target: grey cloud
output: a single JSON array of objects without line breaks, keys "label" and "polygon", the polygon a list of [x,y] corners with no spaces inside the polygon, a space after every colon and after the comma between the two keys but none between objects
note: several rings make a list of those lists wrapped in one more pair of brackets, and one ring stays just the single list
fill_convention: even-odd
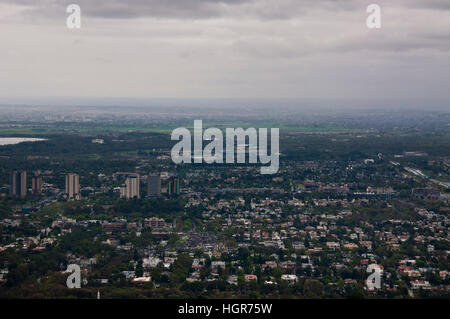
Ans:
[{"label": "grey cloud", "polygon": [[[31,15],[46,17],[55,17],[65,13],[65,8],[72,3],[76,3],[81,6],[83,14],[90,17],[120,19],[126,19],[144,17],[152,17],[186,19],[196,19],[235,16],[251,16],[263,19],[287,19],[303,15],[309,11],[318,9],[328,11],[345,11],[360,10],[368,4],[358,0],[275,0],[271,1],[263,0],[61,0],[43,0],[39,1],[33,0],[0,0],[1,3],[29,6]],[[395,1],[379,0],[374,2],[386,7],[395,6],[426,8],[440,10],[450,10],[450,0],[399,0]]]},{"label": "grey cloud", "polygon": [[[254,0],[40,0],[0,0],[0,6],[6,3],[4,14],[9,21],[1,20],[0,69],[0,94],[58,95],[125,96],[221,97],[258,96],[299,96],[350,97],[383,94],[390,96],[448,96],[450,39],[449,28],[450,0]],[[383,27],[379,30],[368,30],[365,24],[367,14],[364,7],[373,2],[383,7]],[[77,2],[82,8],[83,21],[81,30],[69,30],[65,27],[66,5]],[[25,12],[17,9],[16,5],[29,7]]]},{"label": "grey cloud", "polygon": [[[430,0],[426,1],[422,0],[411,0],[410,5],[421,8],[425,8],[441,10],[450,10],[450,1],[448,0]],[[405,4],[409,4],[406,1]]]},{"label": "grey cloud", "polygon": [[215,17],[221,15],[224,6],[231,6],[252,0],[228,0],[224,1],[218,0],[184,0],[180,1],[174,0],[79,0],[65,0],[61,1],[55,0],[44,0],[40,1],[26,0],[17,0],[13,1],[7,0],[0,0],[0,3],[11,3],[11,4],[28,6],[31,13],[46,17],[56,16],[61,14],[69,4],[74,3],[80,5],[83,14],[87,16],[103,18],[112,18],[125,19],[143,17],[195,18]]}]

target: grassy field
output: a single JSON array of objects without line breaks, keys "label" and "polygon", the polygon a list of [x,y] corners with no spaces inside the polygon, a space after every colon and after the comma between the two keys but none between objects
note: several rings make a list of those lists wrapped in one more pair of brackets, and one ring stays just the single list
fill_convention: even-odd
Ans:
[{"label": "grassy field", "polygon": [[[98,134],[121,133],[129,133],[133,132],[144,133],[151,133],[170,134],[176,128],[181,126],[172,126],[164,125],[156,127],[136,126],[106,125],[100,124],[96,126],[70,126],[66,127],[52,126],[36,126],[6,127],[0,127],[0,136],[4,137],[37,136],[42,136],[67,133],[74,134]],[[203,129],[212,127],[218,128],[224,131],[227,128],[242,128],[246,129],[252,127],[257,128],[278,128],[282,131],[297,132],[315,132],[338,131],[350,131],[344,127],[334,126],[305,126],[283,125],[272,123],[249,123],[245,122],[239,123],[225,123],[203,122]],[[184,126],[192,132],[194,128],[193,121]]]}]

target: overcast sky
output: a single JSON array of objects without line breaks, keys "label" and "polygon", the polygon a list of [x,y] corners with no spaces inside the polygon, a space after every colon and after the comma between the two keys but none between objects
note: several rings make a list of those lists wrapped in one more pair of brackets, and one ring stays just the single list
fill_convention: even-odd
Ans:
[{"label": "overcast sky", "polygon": [[[370,98],[450,98],[450,0],[393,0],[389,1],[337,0],[74,0],[0,0],[0,98],[11,97],[23,98],[45,97],[222,98],[306,98],[347,99]],[[366,26],[366,6],[372,2],[382,6],[382,28],[370,30]],[[68,29],[66,8],[69,3],[78,3],[82,11],[82,29]]]}]

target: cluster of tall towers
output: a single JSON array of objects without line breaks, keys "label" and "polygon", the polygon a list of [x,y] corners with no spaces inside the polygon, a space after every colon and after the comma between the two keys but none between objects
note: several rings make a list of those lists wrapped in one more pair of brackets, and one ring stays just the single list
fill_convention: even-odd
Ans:
[{"label": "cluster of tall towers", "polygon": [[[27,171],[11,171],[10,195],[13,197],[18,197],[22,198],[26,197],[28,192],[27,183]],[[32,195],[38,196],[42,194],[42,190],[43,180],[41,174],[34,174],[31,179],[32,191]]]},{"label": "cluster of tall towers", "polygon": [[[13,171],[11,174],[11,183],[10,192],[11,196],[23,198],[27,196],[27,171]],[[140,198],[140,174],[131,173],[127,175],[124,186],[120,188],[120,196],[124,198]],[[68,173],[65,177],[65,193],[69,199],[81,199],[79,175],[74,173]],[[148,182],[147,197],[157,197],[161,196],[161,175],[150,173],[148,176]],[[180,194],[180,184],[178,176],[172,176],[168,178],[167,189],[167,195]],[[31,179],[32,191],[33,195],[37,196],[42,194],[43,179],[40,174],[34,174]]]},{"label": "cluster of tall towers", "polygon": [[[120,190],[120,196],[123,198],[140,198],[140,174],[129,174],[125,180],[125,184]],[[161,175],[159,174],[150,173],[148,176],[148,180],[147,197],[157,197],[161,196]],[[170,195],[175,194],[180,194],[180,186],[179,179],[176,175],[169,178],[168,183],[167,193]]]},{"label": "cluster of tall towers", "polygon": [[[16,197],[25,198],[28,192],[27,181],[27,171],[11,171],[10,194],[12,197]],[[70,199],[80,199],[80,193],[79,174],[68,173],[65,178],[65,192]],[[31,178],[31,194],[34,196],[38,196],[42,195],[43,181],[42,175],[35,173]]]}]

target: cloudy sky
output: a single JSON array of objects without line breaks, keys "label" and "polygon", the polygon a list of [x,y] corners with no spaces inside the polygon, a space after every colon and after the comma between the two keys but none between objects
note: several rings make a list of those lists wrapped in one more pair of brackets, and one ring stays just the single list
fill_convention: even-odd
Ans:
[{"label": "cloudy sky", "polygon": [[[346,99],[371,98],[450,98],[450,0],[444,0],[228,0],[0,0],[0,103],[2,98],[62,97],[205,98],[307,98]],[[366,8],[371,2],[382,6],[382,28],[369,30],[366,25]],[[82,29],[68,29],[66,7],[71,3],[79,3],[82,13]]]}]

